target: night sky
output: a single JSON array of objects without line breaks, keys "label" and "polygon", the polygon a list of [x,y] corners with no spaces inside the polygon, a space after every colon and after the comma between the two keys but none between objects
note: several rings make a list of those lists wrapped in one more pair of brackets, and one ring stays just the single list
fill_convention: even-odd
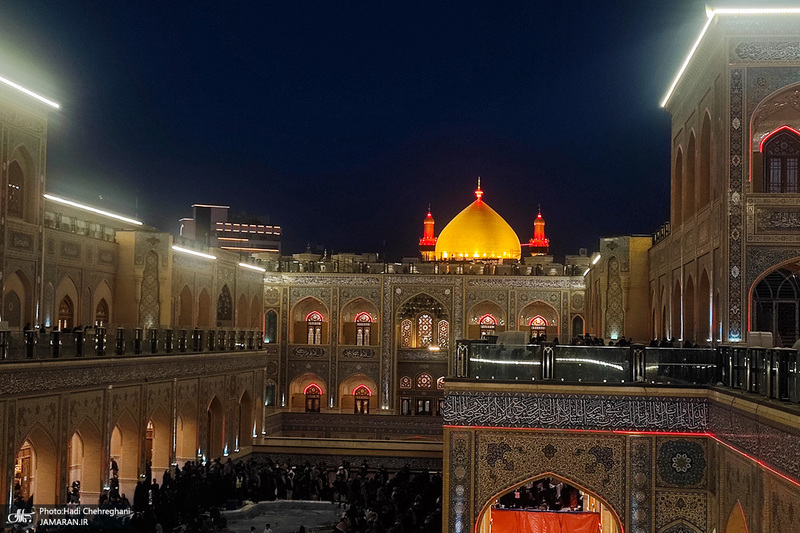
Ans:
[{"label": "night sky", "polygon": [[485,201],[507,220],[524,242],[532,236],[537,206],[541,206],[553,255],[576,254],[581,247],[596,250],[598,236],[651,233],[669,218],[670,117],[658,104],[705,20],[705,2],[696,0],[589,2],[342,2],[37,2],[20,0],[0,6],[0,73],[63,104],[49,118],[47,191],[138,217],[150,225],[176,234],[180,217],[190,216],[192,203],[217,203],[283,226],[283,253],[303,252],[307,242],[331,252],[385,252],[390,260],[417,255],[423,220],[430,203],[439,233],[446,223],[473,200],[476,178],[481,175]]}]

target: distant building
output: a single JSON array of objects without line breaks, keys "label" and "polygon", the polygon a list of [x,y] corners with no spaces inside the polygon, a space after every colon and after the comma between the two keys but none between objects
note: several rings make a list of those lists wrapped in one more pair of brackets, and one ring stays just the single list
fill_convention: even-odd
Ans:
[{"label": "distant building", "polygon": [[229,217],[229,206],[201,204],[193,204],[193,217],[180,219],[180,235],[186,239],[202,242],[208,246],[235,251],[261,258],[280,253],[281,235],[281,226],[260,224]]}]

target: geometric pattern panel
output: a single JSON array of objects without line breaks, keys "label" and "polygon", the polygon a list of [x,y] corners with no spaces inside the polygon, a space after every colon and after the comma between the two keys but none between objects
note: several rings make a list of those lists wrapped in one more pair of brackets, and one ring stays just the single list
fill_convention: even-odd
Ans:
[{"label": "geometric pattern panel", "polygon": [[707,405],[705,399],[612,396],[540,394],[520,393],[454,391],[448,393],[445,398],[444,423],[453,426],[515,427],[561,429],[589,429],[643,431],[673,431],[706,433],[708,424]]},{"label": "geometric pattern panel", "polygon": [[606,501],[621,516],[625,506],[625,437],[616,435],[578,434],[566,435],[548,432],[494,431],[476,431],[475,460],[476,514],[481,510],[476,507],[485,505],[495,495],[529,479],[551,473],[582,486]]},{"label": "geometric pattern panel", "polygon": [[[656,530],[659,531],[667,525],[677,521],[687,522],[694,526],[701,532],[706,530],[707,512],[707,496],[705,492],[677,492],[659,491],[656,495]],[[681,526],[690,531],[697,531],[691,528],[687,528],[684,524],[677,524],[673,527]]]},{"label": "geometric pattern panel", "polygon": [[706,439],[694,439],[690,440],[684,439],[669,440],[659,439],[657,457],[658,486],[670,487],[705,488],[706,482]]},{"label": "geometric pattern panel", "polygon": [[630,481],[629,500],[629,528],[632,533],[647,533],[651,531],[652,509],[652,437],[635,437],[630,439],[629,477]]}]

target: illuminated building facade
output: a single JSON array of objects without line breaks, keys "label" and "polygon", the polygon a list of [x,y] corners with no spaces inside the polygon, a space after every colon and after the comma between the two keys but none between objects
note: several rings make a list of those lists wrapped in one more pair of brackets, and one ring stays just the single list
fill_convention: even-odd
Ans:
[{"label": "illuminated building facade", "polygon": [[[259,261],[243,259],[237,247],[223,244],[258,225],[228,227],[224,206],[196,206],[209,212],[186,221],[182,238],[93,207],[45,196],[47,104],[0,87],[0,122],[2,138],[2,320],[8,323],[7,353],[23,358],[3,361],[0,382],[1,493],[11,498],[15,482],[29,473],[26,488],[38,503],[63,502],[69,482],[80,478],[87,503],[109,484],[109,459],[118,461],[120,484],[129,495],[151,461],[154,473],[182,461],[246,453],[265,436],[356,437],[444,439],[445,529],[456,533],[487,527],[486,512],[496,496],[547,475],[573,482],[602,504],[609,530],[664,533],[746,531],[796,531],[800,515],[793,510],[800,496],[798,416],[795,409],[719,387],[664,387],[637,384],[528,383],[458,377],[458,341],[511,333],[522,338],[541,333],[564,340],[586,332],[610,339],[623,335],[640,340],[691,331],[703,337],[705,319],[714,340],[734,340],[735,326],[789,302],[758,286],[777,272],[788,291],[797,255],[795,221],[796,84],[800,82],[794,18],[771,19],[717,15],[665,106],[673,115],[672,221],[657,238],[632,236],[602,238],[597,254],[568,256],[561,265],[548,256],[543,218],[534,220],[534,238],[523,248],[514,230],[482,200],[483,191],[436,236],[430,211],[420,244],[425,262],[385,263],[372,254],[265,256]],[[40,324],[31,362],[25,356],[26,324]],[[85,340],[89,351],[77,360],[76,338]],[[73,326],[92,326],[84,338],[66,330]]]}]

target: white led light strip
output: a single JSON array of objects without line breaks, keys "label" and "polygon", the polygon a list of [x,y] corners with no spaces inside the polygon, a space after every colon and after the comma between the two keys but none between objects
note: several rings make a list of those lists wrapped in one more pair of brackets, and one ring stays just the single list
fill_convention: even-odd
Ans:
[{"label": "white led light strip", "polygon": [[245,263],[238,263],[239,266],[248,269],[264,273],[265,271],[266,273],[266,269],[253,265]]},{"label": "white led light strip", "polygon": [[56,109],[60,109],[60,104],[46,98],[7,79],[0,76],[0,82],[1,82],[30,96]]},{"label": "white led light strip", "polygon": [[720,8],[716,9],[709,9],[707,12],[708,19],[670,86],[669,90],[660,104],[662,108],[666,106],[676,87],[713,20],[715,15],[758,15],[781,14],[800,14],[800,8]]},{"label": "white led light strip", "polygon": [[137,220],[89,206],[48,194],[43,194],[44,198],[59,203],[105,216],[133,224],[138,225],[143,225],[143,222]]},{"label": "white led light strip", "polygon": [[175,251],[188,254],[193,255],[207,259],[216,260],[216,256],[181,247],[173,244],[172,249]]}]

